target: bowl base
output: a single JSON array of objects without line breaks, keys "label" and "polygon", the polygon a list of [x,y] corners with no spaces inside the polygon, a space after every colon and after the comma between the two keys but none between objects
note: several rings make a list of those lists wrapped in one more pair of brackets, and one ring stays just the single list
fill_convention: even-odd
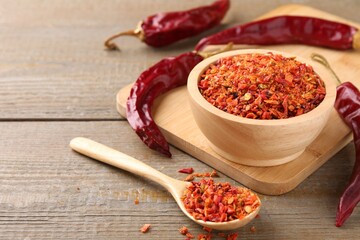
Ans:
[{"label": "bowl base", "polygon": [[262,160],[257,159],[243,158],[240,156],[235,156],[223,151],[217,147],[209,141],[208,142],[210,147],[218,154],[228,160],[232,162],[244,165],[258,167],[264,167],[275,166],[287,163],[292,161],[299,157],[305,150],[305,149],[302,150],[293,154],[286,156],[287,157],[278,158],[270,159],[272,158],[266,159],[260,159]]}]

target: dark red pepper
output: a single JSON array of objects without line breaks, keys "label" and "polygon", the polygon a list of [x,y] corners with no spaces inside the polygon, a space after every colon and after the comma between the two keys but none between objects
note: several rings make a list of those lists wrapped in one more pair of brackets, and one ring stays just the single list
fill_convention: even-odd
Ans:
[{"label": "dark red pepper", "polygon": [[301,44],[326,47],[343,50],[348,49],[360,49],[360,33],[357,28],[345,24],[312,17],[296,16],[278,16],[248,23],[230,28],[208,37],[204,38],[196,45],[195,50],[199,51],[208,45],[213,45],[226,44],[230,42],[237,44],[261,45],[284,44]]},{"label": "dark red pepper", "polygon": [[177,171],[180,173],[192,174],[194,172],[193,168],[184,168]]},{"label": "dark red pepper", "polygon": [[119,33],[108,38],[105,42],[106,49],[114,50],[119,48],[111,41],[118,37],[126,35],[135,36],[149,45],[153,47],[162,47],[178,41],[198,34],[219,24],[225,15],[230,6],[230,0],[216,0],[213,4],[192,9],[185,11],[160,13],[150,16],[138,24],[138,27],[134,30]]},{"label": "dark red pepper", "polygon": [[232,44],[228,44],[225,48],[211,53],[193,52],[184,53],[176,57],[171,57],[165,58],[154,65],[142,73],[133,85],[126,103],[127,107],[126,112],[128,122],[142,140],[148,147],[157,151],[171,158],[171,155],[167,141],[158,128],[152,117],[151,108],[154,100],[160,95],[172,89],[186,84],[188,76],[194,66],[205,58],[223,51],[226,51],[232,48]]},{"label": "dark red pepper", "polygon": [[126,112],[128,121],[132,127],[144,143],[150,148],[158,151],[171,158],[168,143],[158,128],[152,117],[151,110],[152,105],[155,98],[165,92],[176,87],[186,84],[189,73],[196,64],[203,60],[203,57],[193,52],[188,52],[175,57],[165,58],[148,69],[141,74],[134,84],[130,92],[127,102],[127,110]]},{"label": "dark red pepper", "polygon": [[337,94],[336,98],[335,107],[337,111],[345,123],[352,129],[355,147],[356,155],[356,159],[355,163],[350,180],[343,193],[342,194],[338,207],[336,218],[336,226],[339,227],[343,225],[343,224],[351,214],[356,206],[360,200],[360,92],[354,85],[349,82],[345,82],[337,87]]}]

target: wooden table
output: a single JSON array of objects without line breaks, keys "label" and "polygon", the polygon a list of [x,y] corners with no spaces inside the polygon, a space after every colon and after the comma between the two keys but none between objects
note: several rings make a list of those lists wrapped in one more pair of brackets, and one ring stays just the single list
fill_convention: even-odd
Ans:
[{"label": "wooden table", "polygon": [[[204,4],[202,0],[182,1],[155,0],[151,1],[100,0],[78,1],[57,0],[41,1],[2,0],[0,4],[0,212],[0,239],[184,239],[177,229],[184,225],[195,235],[204,231],[183,215],[169,194],[156,184],[82,156],[72,151],[68,145],[72,137],[82,136],[91,138],[128,154],[175,178],[185,178],[177,169],[190,166],[199,172],[212,170],[208,166],[176,148],[172,148],[173,158],[168,159],[146,148],[130,128],[126,120],[119,116],[115,107],[115,95],[120,88],[134,81],[141,72],[159,59],[190,50],[203,35],[163,49],[152,49],[131,38],[124,38],[120,41],[122,52],[103,51],[103,41],[109,34],[122,30],[132,29],[142,18],[155,12],[186,9]],[[261,196],[263,204],[260,217],[252,223],[238,231],[242,239],[360,239],[360,213],[358,208],[342,228],[335,228],[334,223],[338,199],[351,173],[354,162],[354,146],[349,144],[294,190],[282,196]],[[291,3],[283,0],[275,1],[255,0],[233,1],[224,24],[211,32],[217,31],[227,26],[248,21],[282,4]],[[360,2],[356,0],[339,1],[305,0],[302,3],[340,16],[360,23]],[[146,223],[152,223],[151,230],[145,234],[139,233],[139,228]],[[238,184],[221,173],[220,180]],[[134,204],[136,197],[141,201],[138,205]],[[249,231],[252,226],[256,227],[256,232]]]}]

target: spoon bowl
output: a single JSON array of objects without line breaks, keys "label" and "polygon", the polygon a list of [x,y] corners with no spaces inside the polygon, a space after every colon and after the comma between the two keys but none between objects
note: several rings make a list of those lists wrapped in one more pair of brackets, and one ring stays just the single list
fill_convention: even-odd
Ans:
[{"label": "spoon bowl", "polygon": [[233,230],[241,227],[253,220],[260,210],[261,202],[255,211],[254,211],[242,219],[239,219],[226,222],[213,222],[194,219],[186,209],[181,198],[182,198],[187,186],[191,184],[190,182],[181,181],[170,177],[160,172],[140,161],[125,154],[89,139],[80,137],[78,137],[71,140],[70,147],[74,150],[84,155],[132,173],[156,182],[166,188],[171,194],[185,215],[195,222],[205,227],[206,227],[218,230]]}]

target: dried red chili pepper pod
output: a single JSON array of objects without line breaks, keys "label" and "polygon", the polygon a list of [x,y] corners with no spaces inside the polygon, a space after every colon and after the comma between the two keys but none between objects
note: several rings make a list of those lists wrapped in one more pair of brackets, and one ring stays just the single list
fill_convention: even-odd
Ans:
[{"label": "dried red chili pepper pod", "polygon": [[196,45],[195,50],[199,51],[208,45],[226,44],[230,42],[237,44],[262,45],[283,44],[301,44],[324,47],[342,50],[349,49],[360,49],[360,31],[356,28],[346,24],[312,17],[296,16],[279,16],[255,21],[233,27],[212,35],[203,39]]},{"label": "dried red chili pepper pod", "polygon": [[356,157],[355,164],[349,182],[341,196],[338,207],[336,218],[336,226],[340,228],[352,213],[354,209],[360,200],[360,92],[353,84],[349,82],[345,82],[338,86],[337,91],[337,97],[335,103],[335,107],[337,111],[346,124],[352,129],[355,147]]},{"label": "dried red chili pepper pod", "polygon": [[106,48],[110,50],[120,49],[112,41],[112,40],[121,36],[134,36],[140,39],[140,40],[153,47],[162,47],[178,41],[198,34],[219,24],[225,15],[230,6],[230,0],[217,0],[210,5],[196,8],[184,11],[160,13],[150,16],[139,23],[136,29],[116,34],[108,38],[104,43]]},{"label": "dried red chili pepper pod", "polygon": [[171,157],[168,144],[165,138],[160,131],[152,117],[151,110],[152,104],[156,97],[169,90],[182,85],[186,84],[189,73],[196,64],[203,60],[203,57],[193,52],[188,52],[175,57],[166,58],[157,63],[141,74],[134,84],[130,92],[127,102],[127,107],[126,112],[128,121],[131,126],[144,143],[150,148],[155,150],[169,157]]},{"label": "dried red chili pepper pod", "polygon": [[188,76],[191,71],[195,66],[197,64],[205,58],[223,51],[226,51],[232,48],[232,44],[228,44],[226,47],[220,50],[209,53],[195,52],[190,52],[182,54],[176,57],[171,57],[165,58],[143,72],[135,82],[130,91],[130,95],[127,100],[126,107],[126,113],[128,122],[140,138],[148,147],[157,151],[171,158],[171,154],[169,150],[169,145],[157,126],[152,117],[151,108],[154,101],[158,96],[172,89],[186,84]]}]

